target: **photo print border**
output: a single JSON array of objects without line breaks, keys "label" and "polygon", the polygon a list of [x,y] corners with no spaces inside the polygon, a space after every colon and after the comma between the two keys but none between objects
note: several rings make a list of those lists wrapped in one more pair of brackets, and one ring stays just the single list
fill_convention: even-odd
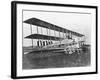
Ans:
[{"label": "photo print border", "polygon": [[[97,52],[98,48],[98,39],[97,41],[98,37],[98,7],[96,6],[82,5],[65,4],[50,3],[33,2],[16,1],[12,1],[11,4],[11,78],[15,79],[30,78],[35,78],[44,77],[48,77],[63,76],[74,75],[78,75],[93,74],[97,74],[98,70],[98,63],[97,59],[98,61],[98,56]],[[18,11],[17,6],[18,4],[25,5],[40,5],[47,6],[51,6],[56,7],[54,6],[61,7],[68,7],[83,8],[87,9],[86,8],[90,9],[94,9],[96,10],[95,13],[95,19],[96,17],[95,21],[95,25],[96,23],[95,28],[96,31],[95,36],[95,42],[96,40],[95,49],[96,49],[95,56],[96,57],[95,60],[96,65],[95,66],[95,71],[91,72],[84,72],[72,73],[68,73],[54,74],[37,75],[31,75],[33,74],[24,76],[18,76],[17,67],[18,69],[17,64],[17,58],[18,60],[17,51],[18,53],[17,48],[17,13]]]}]

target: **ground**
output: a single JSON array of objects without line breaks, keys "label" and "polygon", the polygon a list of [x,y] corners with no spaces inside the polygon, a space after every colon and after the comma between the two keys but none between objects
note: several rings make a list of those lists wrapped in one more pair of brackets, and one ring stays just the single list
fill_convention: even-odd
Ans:
[{"label": "ground", "polygon": [[67,67],[74,67],[89,66],[90,64],[90,47],[88,47],[87,50],[84,51],[84,50],[79,54],[75,53],[71,54],[59,53],[52,53],[48,52],[44,53],[46,52],[42,53],[34,53],[24,54],[23,57],[23,69],[35,69],[48,68],[52,68]]}]

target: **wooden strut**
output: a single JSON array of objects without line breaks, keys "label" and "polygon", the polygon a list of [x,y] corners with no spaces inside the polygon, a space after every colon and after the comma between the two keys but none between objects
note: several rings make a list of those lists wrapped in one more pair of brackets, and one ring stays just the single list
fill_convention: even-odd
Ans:
[{"label": "wooden strut", "polygon": [[[61,37],[60,32],[59,30],[59,37]],[[60,43],[61,45],[61,40],[59,41]]]},{"label": "wooden strut", "polygon": [[[48,45],[48,42],[46,40],[46,45]],[[47,29],[47,36],[48,34],[48,27]],[[49,40],[48,39],[48,41],[49,41]]]},{"label": "wooden strut", "polygon": [[[54,30],[54,36],[56,36],[55,29]],[[54,28],[55,28],[55,27],[54,26]],[[55,39],[56,41],[56,38]]]},{"label": "wooden strut", "polygon": [[[32,25],[30,23],[30,28],[31,34],[32,36]],[[32,49],[33,47],[33,38],[32,40]]]},{"label": "wooden strut", "polygon": [[63,34],[63,38],[66,38],[64,36],[64,32]]},{"label": "wooden strut", "polygon": [[[50,30],[50,26],[49,29],[49,36],[51,35],[50,32],[51,34]],[[48,43],[48,45],[50,40],[51,42],[51,38],[50,37]]]},{"label": "wooden strut", "polygon": [[[41,42],[43,45],[44,47],[43,39],[40,40],[43,42]],[[41,29],[41,34],[43,34],[42,30],[42,26]]]},{"label": "wooden strut", "polygon": [[[39,46],[39,38],[37,42],[38,42],[38,48]],[[37,27],[37,35],[38,33],[38,25]]]}]

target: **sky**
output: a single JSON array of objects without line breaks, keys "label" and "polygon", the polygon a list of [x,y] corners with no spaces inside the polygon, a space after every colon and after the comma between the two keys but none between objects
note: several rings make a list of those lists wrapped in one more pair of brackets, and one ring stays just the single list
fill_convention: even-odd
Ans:
[{"label": "sky", "polygon": [[[84,35],[85,35],[86,39],[86,43],[90,43],[91,41],[91,22],[92,18],[91,14],[85,14],[66,12],[62,13],[64,12],[48,12],[44,11],[46,12],[42,11],[23,11],[23,21],[24,21],[31,18],[37,18],[42,20],[56,25],[67,29],[70,30],[80,33]],[[32,43],[30,39],[25,39],[24,37],[29,35],[31,34],[30,29],[30,25],[25,23],[23,23],[23,41],[24,39],[23,44],[23,46],[30,46]],[[34,31],[31,33],[35,33],[36,31],[36,26],[33,25],[32,27],[32,31]],[[45,32],[45,29],[43,31],[45,35],[46,30]]]}]

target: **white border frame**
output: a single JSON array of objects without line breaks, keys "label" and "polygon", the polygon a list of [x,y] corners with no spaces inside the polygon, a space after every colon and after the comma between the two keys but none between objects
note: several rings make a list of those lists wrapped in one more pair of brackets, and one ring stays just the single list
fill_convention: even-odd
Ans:
[{"label": "white border frame", "polygon": [[[16,74],[17,77],[28,76],[33,76],[44,75],[63,74],[78,73],[94,72],[96,72],[96,48],[95,50],[96,46],[96,27],[95,29],[96,25],[96,10],[95,8],[89,9],[90,8],[86,8],[82,7],[84,8],[77,7],[77,8],[73,7],[69,7],[65,6],[67,7],[56,6],[38,5],[28,4],[30,5],[26,4],[18,4],[16,5],[17,9],[17,27],[16,25],[17,29],[17,54],[16,52],[17,60],[17,70],[16,68],[17,72],[17,76]],[[47,10],[51,11],[55,10],[54,11],[56,10],[67,11],[65,10],[70,11],[80,12],[84,12],[88,13],[87,12],[91,13],[92,17],[92,29],[91,27],[92,31],[91,29],[92,34],[91,39],[91,62],[92,62],[90,67],[81,67],[67,68],[69,67],[65,68],[59,68],[55,69],[57,68],[47,69],[39,69],[33,70],[35,69],[31,70],[22,70],[22,11],[23,9],[40,10]]]}]

